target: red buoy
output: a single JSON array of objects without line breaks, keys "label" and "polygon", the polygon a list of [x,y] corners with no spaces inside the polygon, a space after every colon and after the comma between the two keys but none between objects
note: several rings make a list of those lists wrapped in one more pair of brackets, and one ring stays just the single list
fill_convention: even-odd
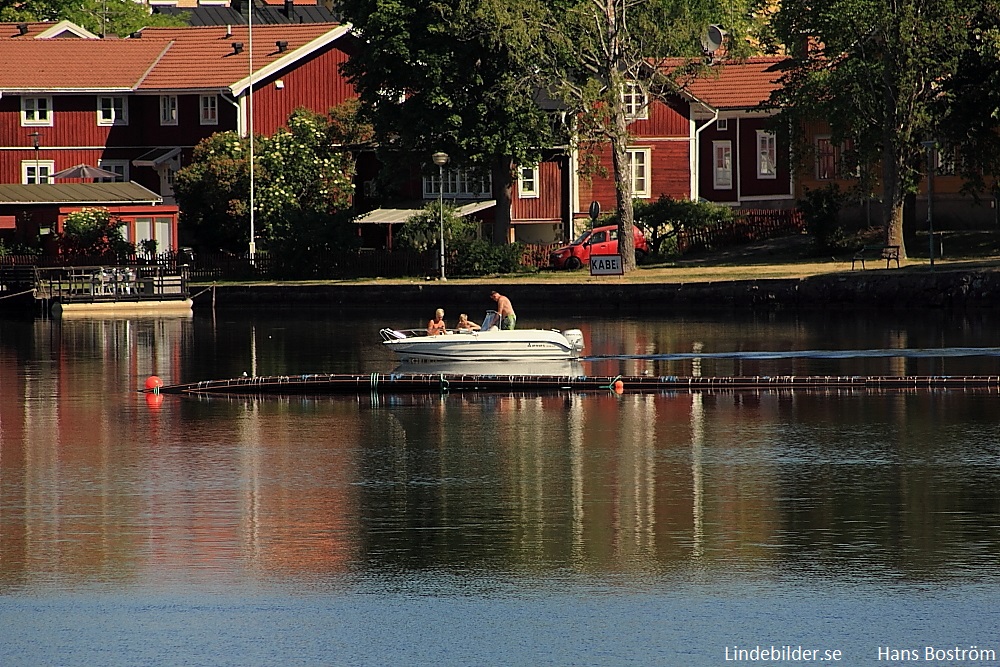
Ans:
[{"label": "red buoy", "polygon": [[621,380],[616,380],[613,385],[614,391],[619,394],[623,393],[624,385]]},{"label": "red buoy", "polygon": [[163,386],[163,381],[159,377],[154,375],[147,378],[145,385],[145,389],[155,391]]}]

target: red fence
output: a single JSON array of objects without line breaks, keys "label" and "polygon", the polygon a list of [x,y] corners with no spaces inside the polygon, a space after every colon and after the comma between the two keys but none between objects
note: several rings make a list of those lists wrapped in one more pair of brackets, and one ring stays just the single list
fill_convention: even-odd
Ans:
[{"label": "red fence", "polygon": [[702,250],[714,250],[724,247],[749,243],[792,234],[805,232],[805,221],[801,211],[797,209],[743,209],[738,211],[732,222],[705,229],[683,230],[678,233],[678,252],[682,254]]}]

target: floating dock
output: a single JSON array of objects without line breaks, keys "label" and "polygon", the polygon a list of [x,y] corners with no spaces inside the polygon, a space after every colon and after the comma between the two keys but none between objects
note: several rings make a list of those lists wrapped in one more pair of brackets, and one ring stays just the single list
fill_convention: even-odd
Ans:
[{"label": "floating dock", "polygon": [[723,377],[651,376],[618,376],[614,377],[408,373],[371,373],[367,374],[317,374],[247,377],[162,386],[156,377],[147,380],[145,392],[171,394],[304,394],[368,394],[474,392],[564,392],[613,391],[618,393],[707,391],[712,390],[891,390],[1000,388],[1000,376],[745,376]]}]

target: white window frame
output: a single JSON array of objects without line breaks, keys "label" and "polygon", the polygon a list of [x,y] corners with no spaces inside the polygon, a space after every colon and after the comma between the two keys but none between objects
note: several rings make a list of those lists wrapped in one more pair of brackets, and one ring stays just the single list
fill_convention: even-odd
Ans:
[{"label": "white window frame", "polygon": [[32,159],[21,161],[21,184],[53,183],[51,176],[55,171],[55,164],[53,160],[37,160]]},{"label": "white window frame", "polygon": [[776,137],[774,133],[762,130],[756,130],[757,146],[757,178],[762,180],[777,179],[777,166],[776,162],[777,158]]},{"label": "white window frame", "polygon": [[733,159],[732,142],[728,140],[712,141],[712,153],[713,187],[716,190],[729,190],[733,188]]},{"label": "white window frame", "polygon": [[626,116],[630,120],[643,120],[648,119],[648,98],[640,83],[633,81],[625,83],[622,98]]},{"label": "white window frame", "polygon": [[51,96],[21,96],[21,109],[20,113],[22,126],[37,127],[51,127],[54,123],[53,104]]},{"label": "white window frame", "polygon": [[[492,197],[492,175],[488,174],[481,178],[468,170],[453,168],[444,168],[444,184],[443,195],[447,197],[469,199],[479,199]],[[433,174],[423,177],[423,199],[438,198],[441,186],[437,170]]]},{"label": "white window frame", "polygon": [[[123,96],[97,96],[97,122],[98,126],[122,126],[128,124],[128,105],[127,98]],[[108,102],[107,107],[104,102]]]},{"label": "white window frame", "polygon": [[219,121],[219,96],[214,94],[208,95],[201,95],[199,100],[200,120],[200,125],[218,125]]},{"label": "white window frame", "polygon": [[723,132],[728,131],[728,118],[719,118],[716,122],[716,131]]},{"label": "white window frame", "polygon": [[628,168],[628,173],[632,187],[633,198],[651,198],[651,182],[652,172],[650,148],[627,148],[626,153]]},{"label": "white window frame", "polygon": [[536,198],[540,197],[539,184],[539,165],[532,166],[522,166],[518,168],[518,195],[519,199]]},{"label": "white window frame", "polygon": [[98,167],[118,173],[120,177],[115,179],[107,178],[103,178],[95,179],[95,182],[127,182],[129,179],[129,160],[105,160],[103,159],[98,161]]},{"label": "white window frame", "polygon": [[160,117],[160,126],[174,126],[178,125],[178,97],[175,95],[161,95],[159,99]]}]

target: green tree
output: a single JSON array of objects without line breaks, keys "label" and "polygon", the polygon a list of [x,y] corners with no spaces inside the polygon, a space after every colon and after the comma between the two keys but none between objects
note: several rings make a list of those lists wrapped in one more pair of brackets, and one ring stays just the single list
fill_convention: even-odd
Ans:
[{"label": "green tree", "polygon": [[248,246],[249,238],[249,194],[250,184],[248,164],[249,149],[247,140],[239,137],[236,132],[229,131],[214,134],[200,142],[194,149],[191,163],[175,174],[174,192],[181,212],[180,227],[185,242],[203,251],[213,252],[221,250],[238,253]]},{"label": "green tree", "polygon": [[990,2],[981,2],[970,19],[961,25],[961,38],[964,46],[954,75],[941,83],[936,109],[939,120],[936,139],[943,163],[952,162],[963,178],[966,192],[977,196],[990,187],[994,198],[1000,196],[1000,185],[995,176],[1000,173],[1000,5]]},{"label": "green tree", "polygon": [[534,165],[541,159],[541,149],[551,144],[551,124],[536,100],[536,85],[530,68],[537,66],[504,40],[501,20],[488,0],[442,0],[429,5],[422,0],[344,0],[338,6],[365,37],[365,47],[351,58],[344,70],[359,92],[363,117],[372,124],[383,164],[390,165],[406,161],[399,156],[420,156],[430,173],[437,171],[429,157],[440,150],[450,155],[452,167],[490,172],[496,197],[494,242],[506,243],[509,233],[511,199],[516,165]]},{"label": "green tree", "polygon": [[149,26],[182,26],[186,24],[187,16],[150,13],[149,5],[131,0],[21,0],[0,0],[0,22],[23,22],[68,20],[94,33],[102,35],[127,35]]},{"label": "green tree", "polygon": [[964,48],[964,28],[971,13],[963,0],[832,0],[818,4],[810,0],[784,0],[774,22],[775,32],[784,43],[794,46],[795,56],[790,60],[783,77],[783,87],[771,97],[782,127],[789,132],[800,156],[813,156],[805,128],[820,121],[829,123],[833,143],[843,147],[841,173],[859,175],[861,188],[879,181],[882,192],[882,212],[885,244],[898,245],[904,258],[903,205],[906,195],[915,191],[920,179],[924,153],[921,143],[935,134],[936,104],[942,88],[953,76]]},{"label": "green tree", "polygon": [[[279,129],[273,136],[255,138],[254,178],[255,190],[255,224],[263,247],[290,266],[349,245],[353,242],[347,214],[353,192],[353,158],[344,147],[345,140],[356,141],[366,133],[341,108],[325,116],[301,109],[293,113],[285,128]],[[196,146],[191,164],[178,172],[175,179],[175,194],[182,211],[183,229],[198,248],[242,252],[249,244],[249,141],[231,132],[214,134]]]},{"label": "green tree", "polygon": [[528,28],[507,27],[540,64],[539,75],[544,84],[578,119],[572,139],[586,148],[609,144],[615,185],[617,217],[619,221],[619,247],[626,272],[636,268],[632,227],[634,222],[633,193],[627,150],[631,142],[629,109],[626,100],[637,98],[631,94],[637,86],[645,101],[673,96],[703,69],[702,38],[711,23],[725,23],[731,38],[726,49],[733,55],[749,51],[749,42],[732,37],[747,33],[754,20],[751,10],[755,0],[733,0],[727,3],[699,0],[523,0],[523,15],[516,18]]}]

